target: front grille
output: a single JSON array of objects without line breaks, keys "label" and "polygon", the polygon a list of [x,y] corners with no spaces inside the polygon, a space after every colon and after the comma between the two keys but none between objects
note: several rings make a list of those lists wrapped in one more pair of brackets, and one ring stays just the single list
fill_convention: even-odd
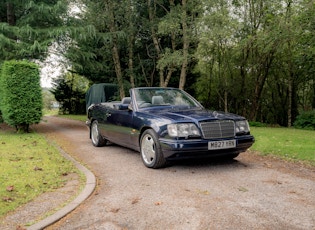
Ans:
[{"label": "front grille", "polygon": [[216,120],[218,121],[208,122],[201,122],[200,124],[203,136],[206,139],[221,138],[225,138],[234,137],[235,135],[235,126],[234,121],[230,120]]}]

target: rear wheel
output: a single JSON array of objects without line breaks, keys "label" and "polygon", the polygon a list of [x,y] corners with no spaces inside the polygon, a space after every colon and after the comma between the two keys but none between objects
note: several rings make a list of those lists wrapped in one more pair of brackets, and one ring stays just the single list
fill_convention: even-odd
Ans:
[{"label": "rear wheel", "polygon": [[90,132],[92,143],[94,146],[99,147],[104,146],[106,143],[106,139],[104,139],[101,135],[99,131],[98,122],[97,120],[94,120],[92,123],[91,127]]},{"label": "rear wheel", "polygon": [[140,142],[141,153],[141,157],[143,162],[146,167],[151,168],[160,168],[166,165],[166,161],[162,153],[161,147],[156,133],[151,129],[148,129],[142,134]]}]

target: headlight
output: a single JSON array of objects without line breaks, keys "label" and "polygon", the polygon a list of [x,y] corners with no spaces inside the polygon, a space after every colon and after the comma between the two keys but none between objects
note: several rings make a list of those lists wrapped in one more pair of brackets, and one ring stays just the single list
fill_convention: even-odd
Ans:
[{"label": "headlight", "polygon": [[199,130],[195,124],[191,123],[182,123],[178,124],[170,124],[167,126],[168,132],[171,137],[183,137],[196,136],[200,136],[200,134]]},{"label": "headlight", "polygon": [[248,124],[247,120],[240,120],[242,121],[237,121],[235,122],[236,134],[241,133],[246,133],[250,132],[249,124]]}]

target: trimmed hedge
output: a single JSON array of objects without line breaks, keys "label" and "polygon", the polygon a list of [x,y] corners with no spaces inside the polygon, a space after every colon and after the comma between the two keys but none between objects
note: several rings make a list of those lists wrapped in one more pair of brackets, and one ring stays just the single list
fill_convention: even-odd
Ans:
[{"label": "trimmed hedge", "polygon": [[2,64],[0,79],[0,93],[1,99],[0,104],[0,108],[4,122],[12,126],[16,127],[17,131],[28,132],[29,125],[39,123],[42,116],[42,109],[43,105],[41,91],[39,69],[37,65],[33,63],[25,61],[7,61]]}]

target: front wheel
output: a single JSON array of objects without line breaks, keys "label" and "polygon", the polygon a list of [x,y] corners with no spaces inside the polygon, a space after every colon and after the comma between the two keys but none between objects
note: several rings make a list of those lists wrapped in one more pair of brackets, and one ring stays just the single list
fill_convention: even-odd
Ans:
[{"label": "front wheel", "polygon": [[92,123],[91,127],[90,132],[92,143],[94,146],[99,147],[104,146],[106,143],[106,139],[104,139],[101,135],[99,131],[98,122],[97,120],[94,120]]},{"label": "front wheel", "polygon": [[157,134],[151,129],[145,130],[141,137],[140,144],[141,157],[143,162],[146,167],[155,169],[160,168],[166,165],[166,161],[162,153],[161,147],[158,138]]}]

